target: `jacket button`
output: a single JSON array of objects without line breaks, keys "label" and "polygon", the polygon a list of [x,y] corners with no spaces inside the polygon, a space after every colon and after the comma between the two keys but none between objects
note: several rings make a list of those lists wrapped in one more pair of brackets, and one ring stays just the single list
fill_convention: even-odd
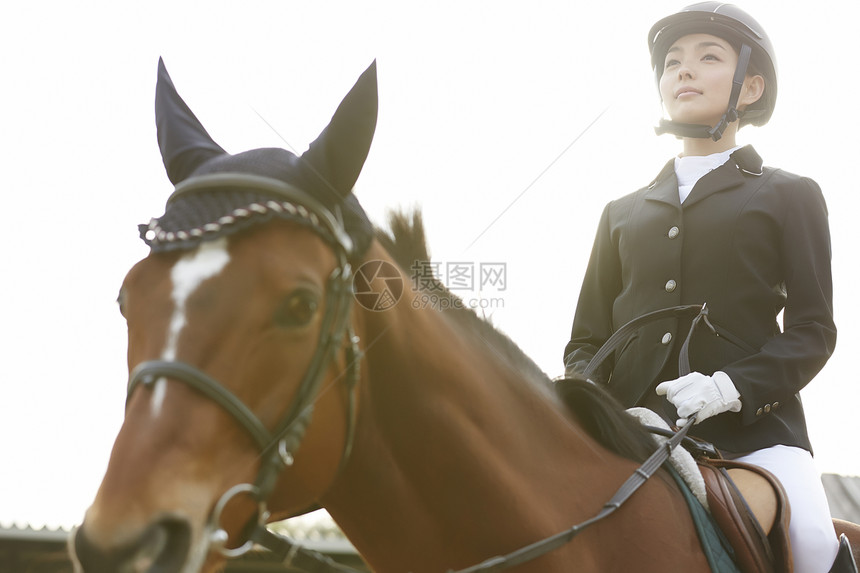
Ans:
[{"label": "jacket button", "polygon": [[662,344],[667,345],[671,342],[672,338],[672,333],[668,332],[663,335],[663,336],[661,340]]},{"label": "jacket button", "polygon": [[677,284],[675,280],[670,280],[666,282],[665,287],[666,292],[673,292],[676,288]]},{"label": "jacket button", "polygon": [[681,230],[676,226],[674,226],[669,229],[668,234],[668,238],[672,239],[676,238],[679,234]]},{"label": "jacket button", "polygon": [[780,406],[780,402],[776,401],[772,404],[773,411],[774,410],[775,410]]},{"label": "jacket button", "polygon": [[771,404],[766,404],[763,409],[765,413],[770,413],[772,408]]},{"label": "jacket button", "polygon": [[756,412],[755,416],[761,416],[763,412],[763,408],[759,408]]}]

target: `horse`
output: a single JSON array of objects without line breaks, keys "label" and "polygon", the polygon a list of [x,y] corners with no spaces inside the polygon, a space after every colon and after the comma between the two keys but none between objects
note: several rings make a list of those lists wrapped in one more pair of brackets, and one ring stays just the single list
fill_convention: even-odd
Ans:
[{"label": "horse", "polygon": [[[152,251],[128,272],[117,299],[128,326],[129,390],[125,416],[102,483],[70,545],[77,571],[214,572],[232,552],[248,545],[247,532],[255,524],[287,518],[317,506],[326,509],[374,572],[436,572],[465,568],[528,545],[592,517],[651,452],[652,439],[601,390],[586,382],[565,384],[562,392],[510,339],[475,314],[435,280],[416,280],[413,263],[429,260],[420,215],[395,214],[388,232],[374,228],[352,192],[376,129],[377,102],[375,61],[359,78],[320,135],[300,157],[281,149],[257,149],[231,156],[215,143],[177,92],[160,60],[155,104],[159,144],[169,178],[176,187],[163,215],[139,230]],[[523,572],[710,571],[686,503],[673,477],[661,469],[612,515],[582,531],[575,540],[517,567]]]}]

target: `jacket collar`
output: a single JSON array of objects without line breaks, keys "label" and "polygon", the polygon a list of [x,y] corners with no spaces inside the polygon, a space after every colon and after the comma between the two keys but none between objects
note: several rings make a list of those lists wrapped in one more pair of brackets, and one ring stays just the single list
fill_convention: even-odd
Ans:
[{"label": "jacket collar", "polygon": [[664,167],[655,179],[651,182],[646,193],[646,199],[658,201],[679,207],[680,203],[677,178],[674,169],[674,159],[671,159]]},{"label": "jacket collar", "polygon": [[759,176],[763,174],[763,160],[750,144],[737,150],[731,154],[731,158],[739,169],[748,175],[755,176]]},{"label": "jacket collar", "polygon": [[[696,185],[684,203],[685,208],[702,200],[712,194],[739,186],[749,177],[757,177],[762,175],[762,159],[752,147],[748,145],[739,149],[732,153],[729,160],[724,164],[703,176]],[[650,184],[646,193],[646,199],[667,203],[679,207],[678,184],[674,169],[674,159],[671,159],[664,167],[654,181]]]}]

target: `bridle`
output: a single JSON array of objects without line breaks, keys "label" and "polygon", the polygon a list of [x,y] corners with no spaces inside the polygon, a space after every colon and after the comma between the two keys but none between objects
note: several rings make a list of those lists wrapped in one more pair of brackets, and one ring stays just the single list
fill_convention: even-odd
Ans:
[{"label": "bridle", "polygon": [[[150,360],[138,364],[130,374],[127,392],[127,402],[138,385],[151,386],[161,378],[179,381],[198,391],[225,410],[251,436],[261,453],[261,464],[253,484],[239,484],[226,491],[215,505],[209,519],[212,546],[228,557],[236,557],[250,550],[255,542],[262,543],[266,537],[265,523],[269,515],[265,507],[281,472],[292,464],[310,423],[325,371],[335,361],[339,349],[345,345],[346,370],[341,376],[347,389],[348,401],[345,443],[338,469],[338,474],[349,459],[354,439],[356,419],[356,388],[360,373],[361,350],[349,320],[352,294],[352,271],[350,259],[353,254],[353,243],[339,217],[303,190],[276,179],[241,173],[220,173],[193,177],[178,184],[167,205],[185,195],[223,189],[240,189],[260,192],[274,199],[265,203],[252,203],[245,211],[264,214],[268,211],[300,219],[332,247],[337,263],[327,280],[324,309],[318,343],[295,397],[286,412],[272,429],[267,428],[257,415],[233,393],[217,380],[193,365],[177,360]],[[238,548],[226,548],[227,534],[220,525],[221,512],[230,500],[238,495],[248,495],[258,503],[256,528],[249,531],[245,542]]]}]

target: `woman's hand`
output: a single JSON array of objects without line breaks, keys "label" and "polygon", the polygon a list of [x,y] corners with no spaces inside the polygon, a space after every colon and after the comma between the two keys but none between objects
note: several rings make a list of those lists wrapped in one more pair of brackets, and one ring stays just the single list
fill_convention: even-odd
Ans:
[{"label": "woman's hand", "polygon": [[717,371],[711,377],[697,372],[693,372],[674,380],[663,382],[656,387],[656,394],[665,396],[676,407],[678,415],[682,417],[675,423],[679,426],[683,426],[686,422],[688,417],[697,413],[696,424],[708,418],[726,411],[739,412],[741,408],[740,395],[729,376],[721,371]]}]

